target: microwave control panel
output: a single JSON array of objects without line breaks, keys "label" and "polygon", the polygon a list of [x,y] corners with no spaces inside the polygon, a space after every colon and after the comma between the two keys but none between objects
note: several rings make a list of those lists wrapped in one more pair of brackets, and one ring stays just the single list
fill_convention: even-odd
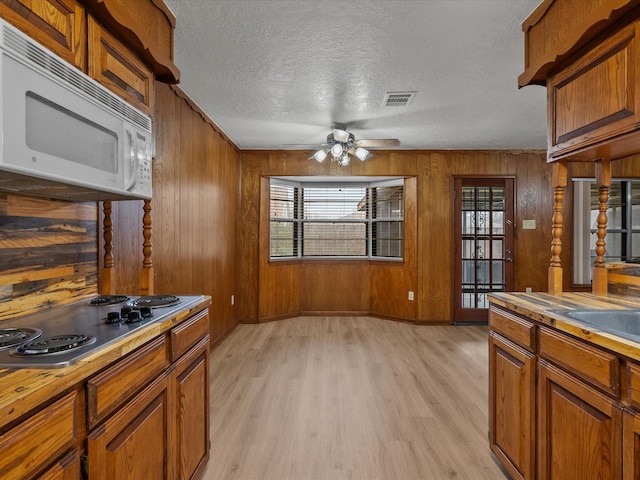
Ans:
[{"label": "microwave control panel", "polygon": [[135,180],[130,190],[133,193],[139,194],[143,196],[151,197],[152,189],[152,160],[150,138],[136,132],[135,147],[135,156],[137,161],[132,163],[137,166],[137,171],[130,173],[135,174]]}]

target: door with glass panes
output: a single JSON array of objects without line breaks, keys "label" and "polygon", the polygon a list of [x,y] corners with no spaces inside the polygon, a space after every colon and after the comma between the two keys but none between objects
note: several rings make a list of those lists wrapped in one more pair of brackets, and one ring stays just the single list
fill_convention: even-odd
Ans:
[{"label": "door with glass panes", "polygon": [[513,290],[513,209],[513,178],[455,178],[455,277],[454,293],[455,297],[454,318],[455,323],[478,322],[488,322],[488,293]]}]

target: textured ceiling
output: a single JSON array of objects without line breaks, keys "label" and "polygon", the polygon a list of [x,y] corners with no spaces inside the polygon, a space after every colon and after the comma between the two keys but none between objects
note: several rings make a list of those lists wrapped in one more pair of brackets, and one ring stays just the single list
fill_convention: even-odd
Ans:
[{"label": "textured ceiling", "polygon": [[[520,25],[541,0],[165,0],[177,18],[174,59],[181,72],[181,87],[241,149],[300,149],[287,144],[321,144],[334,124],[345,124],[358,138],[399,138],[401,149],[546,149],[546,90],[536,85],[517,90],[517,78],[524,68],[524,37]],[[383,99],[387,91],[418,91],[412,103],[406,107],[383,107]]]}]

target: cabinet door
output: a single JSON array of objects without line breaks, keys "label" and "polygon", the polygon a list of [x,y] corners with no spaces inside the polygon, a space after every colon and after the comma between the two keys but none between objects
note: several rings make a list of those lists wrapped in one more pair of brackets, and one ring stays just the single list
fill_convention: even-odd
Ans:
[{"label": "cabinet door", "polygon": [[38,477],[38,480],[81,480],[80,455],[77,449],[75,449],[63,457],[58,461],[43,474]]},{"label": "cabinet door", "polygon": [[600,480],[621,478],[621,465],[622,409],[611,399],[543,360],[539,360],[538,407],[539,420],[538,425],[538,476],[539,480],[550,479],[556,480],[587,479],[596,478]]},{"label": "cabinet door", "polygon": [[93,78],[124,99],[148,114],[152,114],[153,72],[143,63],[127,48],[89,15],[88,22],[88,55],[89,59],[88,72],[89,76]]},{"label": "cabinet door", "polygon": [[208,349],[209,337],[207,336],[196,346],[176,363],[174,375],[175,380],[176,406],[176,432],[175,451],[177,458],[177,479],[200,478],[209,458],[209,372]]},{"label": "cabinet door", "polygon": [[562,158],[565,153],[600,144],[606,144],[599,150],[595,148],[582,154],[573,155],[574,160],[587,160],[597,158],[596,154],[615,157],[623,155],[628,147],[623,144],[618,147],[611,143],[614,137],[633,131],[640,120],[640,100],[637,89],[640,79],[638,73],[638,30],[640,23],[630,25],[608,39],[578,60],[573,65],[550,78],[548,82],[550,136],[548,150],[551,157]]},{"label": "cabinet door", "polygon": [[514,479],[535,479],[535,359],[534,355],[491,331],[489,341],[490,419],[489,433],[491,449]]},{"label": "cabinet door", "polygon": [[89,435],[87,441],[89,464],[89,480],[113,479],[146,480],[174,479],[173,464],[171,460],[168,440],[173,434],[171,425],[172,397],[169,390],[169,380],[167,375],[163,374],[110,418],[95,428]]},{"label": "cabinet door", "polygon": [[72,64],[84,71],[85,67],[86,35],[84,10],[76,0],[0,0],[0,16],[5,19],[54,52]]}]

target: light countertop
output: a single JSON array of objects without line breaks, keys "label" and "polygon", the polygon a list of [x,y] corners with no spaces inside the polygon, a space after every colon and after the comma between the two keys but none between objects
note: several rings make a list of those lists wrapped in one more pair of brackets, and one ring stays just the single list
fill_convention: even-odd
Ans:
[{"label": "light countertop", "polygon": [[553,295],[545,293],[523,293],[519,292],[507,293],[490,293],[489,297],[492,305],[499,306],[542,324],[577,337],[621,355],[640,361],[640,343],[603,330],[562,315],[563,311],[591,309],[596,310],[640,310],[640,300],[632,297],[608,296],[609,297],[596,296],[590,293],[574,293],[566,292],[559,295]]}]

